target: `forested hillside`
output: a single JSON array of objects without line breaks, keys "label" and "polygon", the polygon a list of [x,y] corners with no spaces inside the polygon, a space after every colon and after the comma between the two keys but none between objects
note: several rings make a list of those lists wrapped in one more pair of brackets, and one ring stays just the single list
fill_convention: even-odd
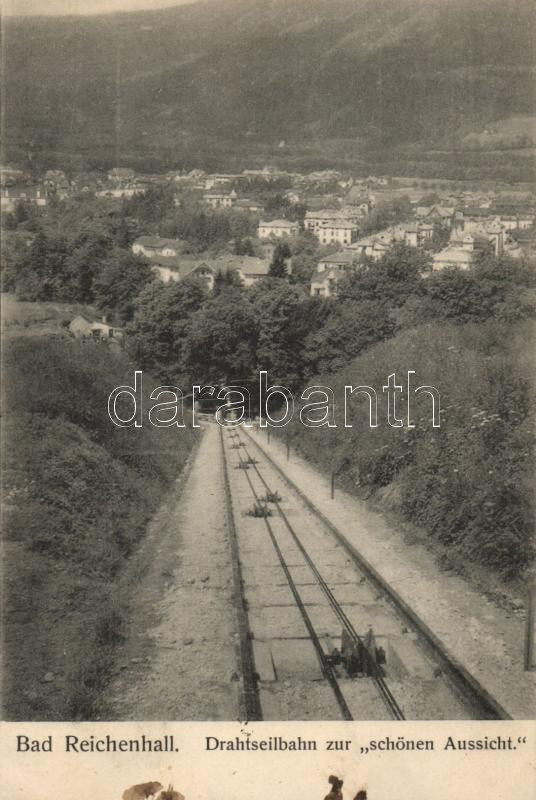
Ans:
[{"label": "forested hillside", "polygon": [[[356,164],[395,161],[403,174],[404,166],[433,144],[435,165],[442,161],[454,169],[453,151],[465,150],[465,134],[480,132],[495,121],[534,113],[534,6],[526,0],[479,0],[470,3],[460,0],[236,0],[207,1],[159,11],[84,18],[8,19],[5,23],[5,145],[8,158],[29,163],[111,165],[118,156],[135,166],[143,151],[145,165],[160,167],[236,163],[246,158],[263,160],[273,152],[290,165],[313,159],[316,164],[351,157]],[[505,139],[510,158],[495,154],[495,163],[508,163],[511,176],[524,179],[531,160],[525,149],[532,142],[521,134]],[[468,165],[489,172],[491,153],[484,159],[477,149]],[[393,146],[418,145],[418,151],[393,152]],[[282,139],[287,147],[276,149]]]}]

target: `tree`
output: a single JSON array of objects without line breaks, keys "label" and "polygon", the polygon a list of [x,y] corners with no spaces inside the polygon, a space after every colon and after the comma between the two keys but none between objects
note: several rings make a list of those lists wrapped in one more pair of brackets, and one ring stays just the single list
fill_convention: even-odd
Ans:
[{"label": "tree", "polygon": [[496,258],[491,255],[482,253],[472,270],[464,271],[454,268],[447,269],[434,273],[426,280],[421,313],[424,319],[433,319],[450,320],[457,323],[463,323],[472,321],[479,322],[489,318],[507,321],[514,321],[534,314],[534,303],[529,290],[534,284],[534,273],[523,264],[506,257]]},{"label": "tree", "polygon": [[419,293],[422,289],[423,281],[421,273],[428,271],[430,266],[430,256],[417,248],[409,247],[403,244],[398,244],[390,248],[387,252],[378,262],[370,261],[364,262],[359,270],[346,276],[340,283],[338,289],[338,297],[342,300],[354,300],[360,302],[365,300],[385,302],[391,309],[401,306],[410,295]]},{"label": "tree", "polygon": [[314,315],[309,316],[306,312],[307,304],[310,300],[299,286],[292,286],[279,279],[269,277],[250,288],[250,294],[258,327],[258,336],[256,357],[258,370],[267,370],[271,380],[282,383],[288,387],[299,386],[303,373],[303,342],[314,324]]},{"label": "tree", "polygon": [[305,357],[313,374],[326,371],[331,372],[341,368],[367,347],[392,335],[396,327],[394,319],[390,315],[388,306],[379,300],[358,303],[349,300],[342,302],[338,301],[334,303],[333,310],[323,327],[309,336],[305,344]]},{"label": "tree", "polygon": [[250,301],[246,290],[232,286],[226,286],[215,296],[207,301],[191,318],[187,333],[185,347],[185,362],[195,384],[223,385],[233,383],[247,387],[253,381],[258,327],[255,310]]},{"label": "tree", "polygon": [[429,250],[433,252],[437,252],[447,246],[450,236],[450,232],[446,226],[434,225],[432,236],[431,238],[426,240],[424,244],[424,249]]},{"label": "tree", "polygon": [[408,197],[404,196],[395,200],[386,202],[379,203],[365,219],[361,225],[361,233],[365,236],[385,229],[386,228],[408,219],[412,216],[412,207]]},{"label": "tree", "polygon": [[269,276],[273,278],[285,278],[288,276],[288,272],[286,260],[290,257],[291,253],[288,243],[279,241],[274,250],[271,263],[269,269]]},{"label": "tree", "polygon": [[19,265],[18,273],[15,279],[15,286],[17,295],[20,299],[33,301],[42,300],[68,301],[76,299],[76,290],[72,283],[68,267],[68,248],[67,241],[62,237],[48,237],[43,233],[39,233],[34,239],[31,245],[22,255]]},{"label": "tree", "polygon": [[107,312],[111,311],[121,323],[129,322],[133,317],[137,295],[143,290],[152,277],[151,269],[148,260],[142,256],[116,248],[109,255],[102,267],[95,281],[94,290],[95,301],[98,308]]},{"label": "tree", "polygon": [[163,284],[159,282],[149,283],[136,298],[133,318],[127,329],[129,336],[129,348],[140,368],[149,370],[158,378],[171,383],[176,380],[183,381],[186,385],[190,383],[185,363],[185,348],[190,329],[192,315],[201,308],[208,295],[205,284],[198,280],[186,279],[178,283]]},{"label": "tree", "polygon": [[230,270],[228,269],[224,271],[220,270],[219,269],[214,278],[213,294],[216,295],[228,288],[233,286],[238,288],[242,287],[242,282],[236,270]]},{"label": "tree", "polygon": [[234,242],[234,251],[235,255],[244,256],[242,255],[251,256],[255,256],[254,248],[250,238],[246,237],[245,239],[237,238]]},{"label": "tree", "polygon": [[96,230],[86,229],[81,231],[72,244],[68,262],[72,285],[74,287],[75,298],[78,302],[91,303],[95,299],[94,286],[95,279],[113,249],[113,242],[110,236],[97,228]]},{"label": "tree", "polygon": [[320,250],[318,240],[310,231],[305,230],[292,240],[291,248],[292,256],[291,266],[292,268],[291,278],[292,282],[297,283],[309,284],[311,278],[317,267],[319,251]]}]

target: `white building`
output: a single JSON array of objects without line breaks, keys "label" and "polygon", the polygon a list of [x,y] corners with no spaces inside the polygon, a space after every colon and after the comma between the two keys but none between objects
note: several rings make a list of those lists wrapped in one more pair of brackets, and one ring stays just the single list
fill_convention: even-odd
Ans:
[{"label": "white building", "polygon": [[493,243],[488,236],[476,234],[463,234],[461,238],[458,238],[455,232],[449,245],[438,253],[434,254],[432,267],[434,271],[442,270],[447,267],[456,267],[463,270],[466,270],[472,267],[479,252],[492,249]]},{"label": "white building", "polygon": [[314,232],[320,243],[325,244],[332,244],[349,245],[357,239],[358,231],[358,225],[349,221],[342,220],[338,221],[326,221],[319,226]]},{"label": "white building", "polygon": [[150,257],[157,255],[167,257],[175,257],[181,252],[183,244],[182,240],[156,237],[142,236],[137,239],[132,245],[132,251],[136,254],[141,254]]},{"label": "white building", "polygon": [[273,237],[277,238],[292,237],[298,235],[300,228],[298,223],[280,219],[267,222],[261,221],[258,227],[258,237],[262,239],[267,239]]},{"label": "white building", "polygon": [[237,195],[234,190],[230,192],[216,191],[206,192],[203,196],[204,201],[213,208],[229,208],[233,207],[237,199]]},{"label": "white building", "polygon": [[12,185],[4,185],[0,187],[0,208],[4,211],[9,212],[13,211],[17,203],[26,203],[38,206],[43,206],[47,204],[47,194],[46,190],[34,185],[26,185],[24,184],[20,186]]},{"label": "white building", "polygon": [[339,252],[326,256],[319,261],[317,267],[317,273],[325,272],[334,269],[344,272],[353,271],[355,262],[357,258],[356,252],[351,250],[341,250]]},{"label": "white building", "polygon": [[209,261],[196,259],[187,256],[183,257],[176,257],[154,256],[150,258],[152,272],[164,283],[178,282],[187,278],[198,278],[205,282],[207,289],[212,290],[216,271]]},{"label": "white building", "polygon": [[312,233],[324,244],[338,243],[343,244],[349,244],[357,238],[358,230],[358,221],[360,218],[360,213],[355,209],[347,207],[341,209],[322,209],[315,211],[308,211],[305,216],[304,223],[304,228]]},{"label": "white building", "polygon": [[105,339],[122,338],[123,334],[123,330],[119,328],[110,326],[106,322],[104,317],[102,321],[95,321],[81,314],[73,318],[69,325],[70,332],[77,338],[91,338],[100,340]]},{"label": "white building", "polygon": [[143,186],[130,186],[118,187],[114,186],[106,189],[99,190],[95,192],[95,197],[105,198],[103,197],[119,199],[120,198],[130,198],[137,194],[144,194],[147,189]]}]

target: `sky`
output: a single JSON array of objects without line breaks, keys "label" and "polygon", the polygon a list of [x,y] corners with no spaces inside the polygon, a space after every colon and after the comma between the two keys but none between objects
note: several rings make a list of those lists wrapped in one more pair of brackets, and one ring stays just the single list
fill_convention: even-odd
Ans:
[{"label": "sky", "polygon": [[130,11],[161,8],[186,4],[196,0],[2,0],[2,14],[9,16],[50,15],[81,14],[85,15],[111,12]]}]

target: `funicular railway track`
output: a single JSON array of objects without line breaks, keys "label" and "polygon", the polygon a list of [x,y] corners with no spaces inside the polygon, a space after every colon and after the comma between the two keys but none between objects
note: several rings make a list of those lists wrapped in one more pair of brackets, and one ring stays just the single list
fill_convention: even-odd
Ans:
[{"label": "funicular railway track", "polygon": [[[314,517],[297,496],[288,495],[288,486],[258,446],[241,428],[221,428],[228,510],[236,567],[235,581],[239,595],[244,714],[250,719],[305,718],[381,719],[428,718],[501,718],[501,711],[486,703],[487,698],[466,697],[419,648],[416,634],[403,625],[391,608],[388,619],[383,598],[375,618],[374,601],[380,600],[376,589],[351,561],[321,519]],[[308,648],[305,660],[309,666],[315,659],[320,670],[313,677],[303,670],[304,647]],[[363,621],[372,615],[379,627],[364,634]],[[264,627],[258,623],[259,605],[269,615]],[[289,716],[277,711],[278,691]],[[324,692],[318,704],[314,698],[322,686],[329,691],[330,701]],[[298,666],[294,675],[291,662],[296,649]],[[262,587],[263,570],[271,575]],[[279,605],[278,598],[283,592],[287,598]],[[382,662],[387,649],[387,665]],[[274,559],[268,554],[267,541]],[[431,695],[425,702],[424,691]],[[281,657],[282,647],[288,652]]]}]

